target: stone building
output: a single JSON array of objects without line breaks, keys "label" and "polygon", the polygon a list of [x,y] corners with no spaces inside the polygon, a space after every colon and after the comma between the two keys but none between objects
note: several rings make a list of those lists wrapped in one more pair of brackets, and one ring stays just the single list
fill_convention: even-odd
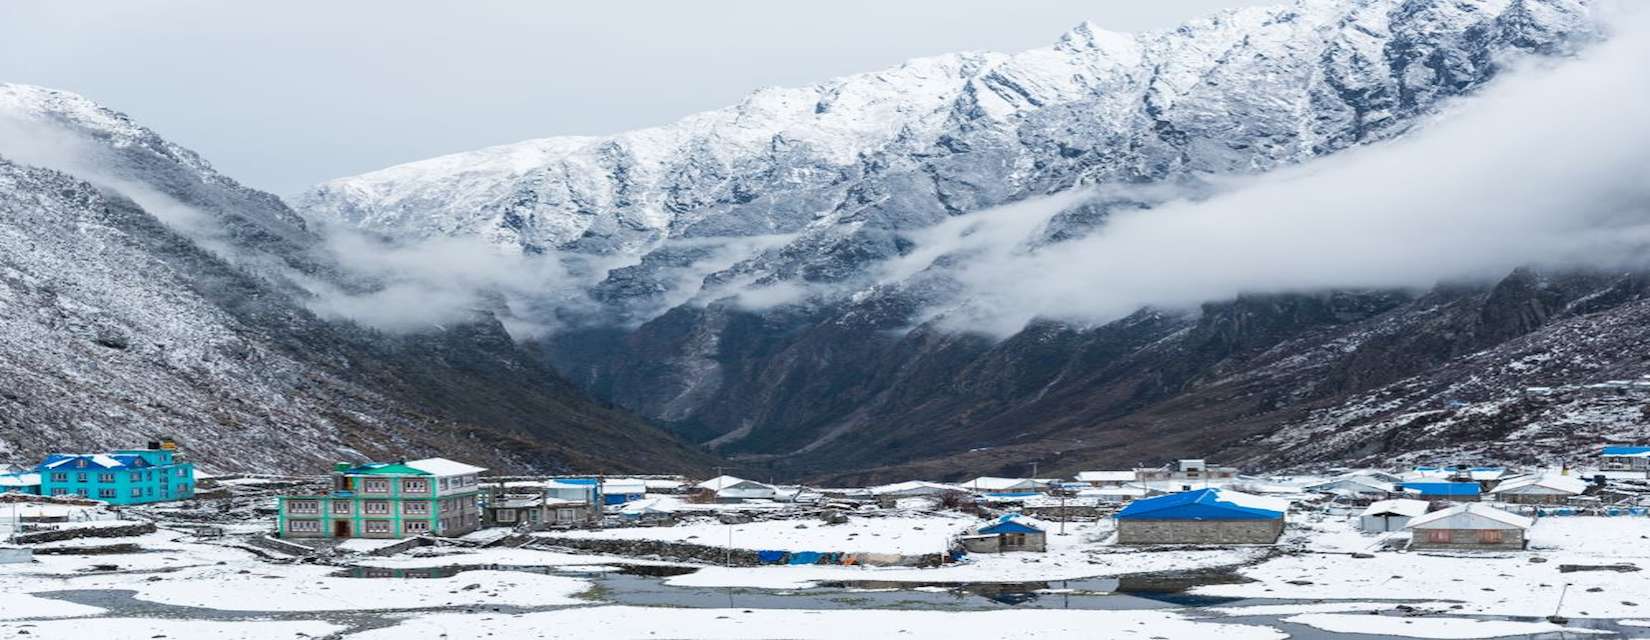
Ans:
[{"label": "stone building", "polygon": [[1588,487],[1586,482],[1576,477],[1559,475],[1531,475],[1505,480],[1490,492],[1493,499],[1503,502],[1517,504],[1563,504],[1571,498],[1585,493]]},{"label": "stone building", "polygon": [[1526,543],[1526,530],[1535,523],[1532,519],[1497,509],[1483,503],[1467,503],[1412,518],[1406,526],[1412,533],[1410,548],[1419,549],[1493,550],[1523,549]]},{"label": "stone building", "polygon": [[961,541],[965,549],[972,553],[994,553],[1023,551],[1036,552],[1046,552],[1046,531],[1025,517],[1016,514],[1007,514],[989,524],[978,528],[970,534],[962,537]]},{"label": "stone building", "polygon": [[1288,506],[1287,501],[1257,496],[1224,489],[1201,489],[1133,501],[1116,515],[1119,544],[1274,544],[1281,535]]}]

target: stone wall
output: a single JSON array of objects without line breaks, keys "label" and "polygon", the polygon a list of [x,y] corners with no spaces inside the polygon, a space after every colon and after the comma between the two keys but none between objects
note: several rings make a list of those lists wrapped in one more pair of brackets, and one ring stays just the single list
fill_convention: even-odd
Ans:
[{"label": "stone wall", "polygon": [[1284,520],[1154,520],[1127,519],[1118,521],[1118,544],[1273,544],[1280,537]]},{"label": "stone wall", "polygon": [[1456,529],[1450,530],[1451,538],[1450,542],[1437,542],[1428,540],[1428,530],[1413,530],[1410,548],[1415,549],[1480,550],[1519,550],[1525,547],[1524,531],[1517,529],[1500,530],[1502,534],[1502,542],[1493,544],[1481,542],[1479,530]]},{"label": "stone wall", "polygon": [[103,538],[136,536],[156,532],[154,523],[144,522],[135,522],[128,525],[67,527],[60,529],[17,534],[12,541],[21,544],[29,544],[85,538]]}]

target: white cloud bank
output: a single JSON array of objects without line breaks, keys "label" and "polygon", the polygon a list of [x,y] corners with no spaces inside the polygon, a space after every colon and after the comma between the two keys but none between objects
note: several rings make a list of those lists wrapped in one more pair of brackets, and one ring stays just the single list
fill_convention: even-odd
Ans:
[{"label": "white cloud bank", "polygon": [[1534,61],[1503,76],[1426,127],[1398,140],[1348,151],[1301,166],[1226,185],[1217,195],[1199,199],[1171,199],[1150,209],[1114,213],[1095,234],[1030,250],[1027,239],[1074,199],[1068,195],[981,212],[915,235],[919,250],[884,269],[889,280],[904,279],[938,255],[964,250],[969,256],[946,268],[964,289],[959,303],[935,311],[953,328],[1009,335],[1035,316],[1090,324],[1119,318],[1143,306],[1182,308],[1253,292],[1300,292],[1337,288],[1430,286],[1441,280],[1495,278],[1523,265],[1617,268],[1645,266],[1650,237],[1650,75],[1642,70],[1650,55],[1650,10],[1617,19],[1612,37],[1571,59]]}]

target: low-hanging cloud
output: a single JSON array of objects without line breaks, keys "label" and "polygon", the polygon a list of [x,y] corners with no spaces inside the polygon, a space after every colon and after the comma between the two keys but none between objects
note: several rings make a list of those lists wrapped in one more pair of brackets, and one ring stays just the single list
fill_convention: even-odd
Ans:
[{"label": "low-hanging cloud", "polygon": [[[1038,317],[1085,323],[1110,321],[1142,307],[1186,308],[1251,292],[1300,292],[1339,288],[1421,288],[1446,280],[1494,278],[1522,265],[1610,268],[1644,267],[1650,237],[1650,77],[1641,68],[1650,57],[1650,11],[1616,20],[1613,36],[1569,60],[1527,62],[1411,135],[1243,181],[1222,181],[1213,195],[1162,200],[1160,192],[1138,198],[1154,207],[1113,212],[1098,231],[1076,240],[1038,246],[1030,240],[1054,215],[1082,196],[1065,195],[982,212],[915,235],[919,250],[884,267],[885,282],[899,281],[923,269],[941,269],[963,292],[932,312],[947,327],[1007,335]],[[931,263],[939,255],[953,256],[942,267]]]}]

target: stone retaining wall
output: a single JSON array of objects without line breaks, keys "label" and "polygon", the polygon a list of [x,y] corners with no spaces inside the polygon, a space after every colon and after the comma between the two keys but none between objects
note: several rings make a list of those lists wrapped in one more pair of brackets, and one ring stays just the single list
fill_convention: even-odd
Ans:
[{"label": "stone retaining wall", "polygon": [[14,537],[13,542],[24,544],[51,542],[84,538],[103,538],[136,536],[156,532],[156,526],[149,522],[135,522],[129,525],[114,526],[75,527],[19,534]]}]

